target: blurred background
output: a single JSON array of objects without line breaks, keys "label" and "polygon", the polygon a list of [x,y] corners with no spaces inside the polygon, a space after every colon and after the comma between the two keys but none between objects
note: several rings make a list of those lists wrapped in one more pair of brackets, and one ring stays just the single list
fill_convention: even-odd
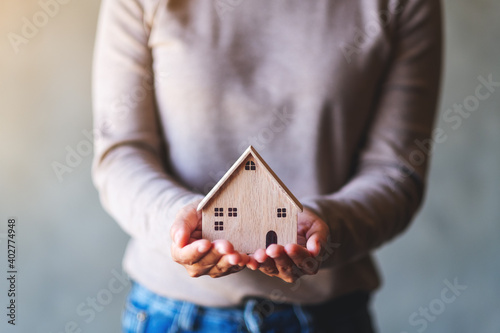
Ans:
[{"label": "blurred background", "polygon": [[[58,0],[59,6],[44,7],[45,0],[0,0],[0,328],[0,332],[118,332],[121,309],[129,286],[121,270],[121,259],[128,238],[101,207],[90,177],[91,155],[91,106],[90,85],[93,45],[100,0]],[[446,134],[435,147],[425,205],[407,232],[376,252],[385,283],[375,295],[373,309],[380,332],[410,333],[415,332],[500,332],[500,91],[500,86],[490,87],[489,96],[482,101],[474,97],[483,77],[500,83],[500,0],[448,0],[444,2],[446,38],[446,61],[441,101],[436,125]],[[8,218],[16,218],[17,276],[16,327],[7,324],[7,222]],[[474,110],[452,121],[444,121],[447,110],[464,103]]]}]

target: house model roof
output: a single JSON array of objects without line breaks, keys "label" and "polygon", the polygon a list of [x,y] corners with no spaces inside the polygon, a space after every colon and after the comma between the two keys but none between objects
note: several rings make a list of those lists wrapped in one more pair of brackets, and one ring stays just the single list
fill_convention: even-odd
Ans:
[{"label": "house model roof", "polygon": [[224,184],[246,159],[251,154],[259,166],[263,167],[269,174],[271,179],[273,179],[286,194],[292,203],[301,211],[303,211],[303,206],[273,171],[252,146],[249,146],[246,150],[232,166],[212,189],[205,197],[200,203],[197,208],[198,211],[203,209],[203,208],[214,196]]}]

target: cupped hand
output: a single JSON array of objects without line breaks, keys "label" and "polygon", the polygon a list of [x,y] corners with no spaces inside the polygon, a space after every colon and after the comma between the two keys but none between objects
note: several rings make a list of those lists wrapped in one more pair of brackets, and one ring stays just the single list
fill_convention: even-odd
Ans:
[{"label": "cupped hand", "polygon": [[215,278],[237,272],[243,269],[250,259],[248,255],[235,251],[231,243],[225,240],[217,240],[212,243],[208,240],[201,238],[202,218],[201,213],[196,210],[199,201],[187,205],[181,209],[177,215],[171,228],[171,236],[172,240],[171,251],[171,255],[174,261],[184,266],[191,277],[196,277],[207,275]]},{"label": "cupped hand", "polygon": [[273,244],[265,249],[259,249],[254,252],[246,266],[254,270],[258,269],[266,275],[278,277],[285,281],[290,283],[294,282],[303,275],[313,275],[317,273],[320,265],[320,261],[316,259],[323,249],[323,245],[327,243],[330,230],[326,223],[319,217],[311,211],[306,208],[303,212],[298,214],[298,244],[290,244],[284,245]]}]

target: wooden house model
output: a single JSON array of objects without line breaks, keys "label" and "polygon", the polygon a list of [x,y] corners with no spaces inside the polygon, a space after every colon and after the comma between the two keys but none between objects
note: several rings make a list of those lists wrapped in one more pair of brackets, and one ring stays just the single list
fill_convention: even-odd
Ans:
[{"label": "wooden house model", "polygon": [[202,237],[211,241],[219,239],[225,239],[231,242],[236,250],[243,253],[251,253],[260,248],[266,248],[271,244],[282,244],[297,243],[297,223],[298,213],[303,210],[302,205],[287,188],[251,145],[241,156],[200,203],[197,209],[202,211]]}]

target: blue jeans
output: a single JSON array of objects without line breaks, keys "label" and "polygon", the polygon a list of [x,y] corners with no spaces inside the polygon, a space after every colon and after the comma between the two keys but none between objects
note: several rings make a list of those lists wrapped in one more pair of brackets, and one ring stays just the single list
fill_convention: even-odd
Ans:
[{"label": "blue jeans", "polygon": [[166,333],[189,332],[208,332],[212,333],[225,332],[284,332],[288,333],[299,332],[308,332],[373,333],[370,316],[367,308],[369,297],[368,293],[357,293],[348,295],[322,305],[310,306],[302,306],[290,304],[276,304],[269,300],[250,298],[240,307],[218,308],[200,306],[193,303],[166,298],[156,294],[137,283],[133,283],[132,288],[128,296],[122,319],[123,333],[157,332]]}]

